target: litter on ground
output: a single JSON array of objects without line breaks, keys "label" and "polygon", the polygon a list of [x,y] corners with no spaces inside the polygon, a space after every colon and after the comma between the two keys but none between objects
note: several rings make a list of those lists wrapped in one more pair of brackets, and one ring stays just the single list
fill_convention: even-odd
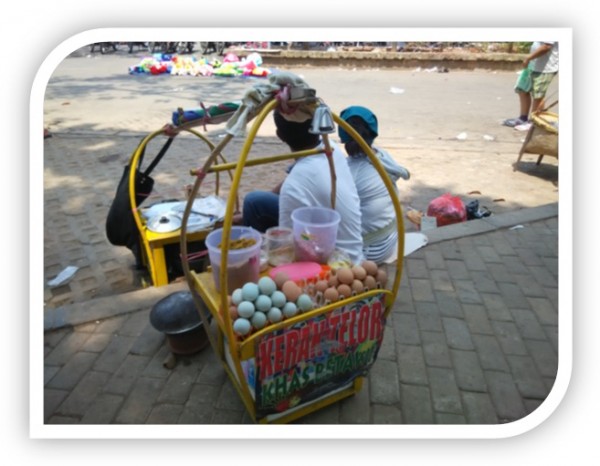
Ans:
[{"label": "litter on ground", "polygon": [[53,279],[46,283],[51,287],[55,287],[67,283],[74,275],[77,271],[79,267],[73,266],[68,266],[63,270]]}]

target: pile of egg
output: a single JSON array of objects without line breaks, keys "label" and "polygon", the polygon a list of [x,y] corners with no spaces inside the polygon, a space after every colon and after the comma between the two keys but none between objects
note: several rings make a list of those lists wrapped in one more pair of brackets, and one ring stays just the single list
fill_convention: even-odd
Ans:
[{"label": "pile of egg", "polygon": [[283,272],[277,273],[273,279],[264,275],[257,283],[249,282],[234,291],[229,298],[229,310],[234,332],[242,338],[267,326],[295,316],[300,313],[307,312],[318,306],[326,305],[373,289],[385,288],[387,281],[387,275],[385,270],[379,268],[375,262],[365,261],[359,265],[337,268],[328,276],[302,287]]},{"label": "pile of egg", "polygon": [[249,282],[231,293],[229,310],[233,325],[233,329],[235,333],[243,337],[268,325],[277,323],[287,318],[293,317],[299,313],[309,311],[314,308],[313,300],[299,285],[282,274],[274,280],[267,276],[262,277],[257,283]]},{"label": "pile of egg", "polygon": [[366,291],[385,287],[387,283],[387,275],[386,271],[378,267],[375,262],[366,260],[359,265],[348,267],[340,267],[330,276],[328,280],[320,280],[315,283],[315,293],[317,304],[326,304],[353,296]]}]

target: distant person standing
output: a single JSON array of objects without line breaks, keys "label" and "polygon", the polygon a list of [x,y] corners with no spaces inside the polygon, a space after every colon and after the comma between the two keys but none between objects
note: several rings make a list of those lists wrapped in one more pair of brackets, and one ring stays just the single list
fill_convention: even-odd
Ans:
[{"label": "distant person standing", "polygon": [[519,95],[520,113],[518,118],[505,120],[503,124],[510,127],[520,127],[517,129],[528,129],[530,113],[544,109],[545,98],[547,91],[559,68],[559,49],[558,42],[534,42],[531,47],[529,55],[524,59],[523,64],[524,69],[521,77],[524,79],[519,79],[515,88],[515,92]]}]

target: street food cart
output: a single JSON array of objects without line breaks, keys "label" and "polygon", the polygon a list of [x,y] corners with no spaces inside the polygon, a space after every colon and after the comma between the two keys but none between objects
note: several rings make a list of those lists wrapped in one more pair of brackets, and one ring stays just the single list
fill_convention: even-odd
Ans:
[{"label": "street food cart", "polygon": [[[401,207],[392,182],[368,145],[348,124],[330,110],[314,91],[293,75],[285,73],[270,80],[270,84],[249,91],[238,110],[228,123],[228,134],[214,149],[202,168],[189,170],[195,181],[183,217],[180,239],[185,276],[212,346],[251,417],[256,423],[288,423],[358,392],[370,368],[376,359],[383,340],[386,319],[396,298],[400,285],[404,247],[404,228]],[[399,241],[397,262],[393,273],[380,275],[374,270],[368,286],[331,300],[314,291],[319,282],[341,279],[340,267],[322,262],[318,268],[297,277],[285,276],[286,282],[293,282],[312,300],[303,304],[286,295],[286,304],[293,301],[298,312],[257,324],[243,329],[236,325],[242,313],[239,294],[246,291],[239,283],[234,291],[229,283],[238,277],[231,266],[233,244],[238,240],[232,220],[238,187],[244,171],[273,162],[327,154],[331,146],[327,136],[334,131],[334,121],[360,144],[378,172],[389,193],[395,209]],[[199,272],[190,269],[187,260],[187,223],[194,199],[205,177],[210,174],[234,170],[222,228],[219,232],[220,254],[207,271]],[[288,113],[294,109],[311,115],[323,140],[324,148],[264,157],[248,157],[259,129],[269,114],[277,108],[285,108]],[[220,153],[239,130],[252,121],[237,161],[230,163],[218,163]],[[275,308],[275,294],[283,289],[272,266],[267,265],[258,271],[258,279],[247,283],[248,287],[263,288],[264,283],[277,286],[268,290]],[[330,158],[332,206],[335,210],[335,168]],[[256,295],[245,300],[255,299],[256,308],[260,307]]]}]

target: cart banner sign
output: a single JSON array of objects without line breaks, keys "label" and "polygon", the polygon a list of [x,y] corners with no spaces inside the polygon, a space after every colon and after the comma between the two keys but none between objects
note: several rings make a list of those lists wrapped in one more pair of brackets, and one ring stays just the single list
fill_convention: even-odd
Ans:
[{"label": "cart banner sign", "polygon": [[257,413],[263,415],[285,411],[298,405],[320,397],[334,390],[347,385],[357,377],[366,374],[371,365],[375,362],[383,337],[385,326],[384,293],[377,296],[354,302],[345,306],[337,308],[326,314],[302,321],[291,327],[267,334],[257,342],[256,353],[255,389]]}]

